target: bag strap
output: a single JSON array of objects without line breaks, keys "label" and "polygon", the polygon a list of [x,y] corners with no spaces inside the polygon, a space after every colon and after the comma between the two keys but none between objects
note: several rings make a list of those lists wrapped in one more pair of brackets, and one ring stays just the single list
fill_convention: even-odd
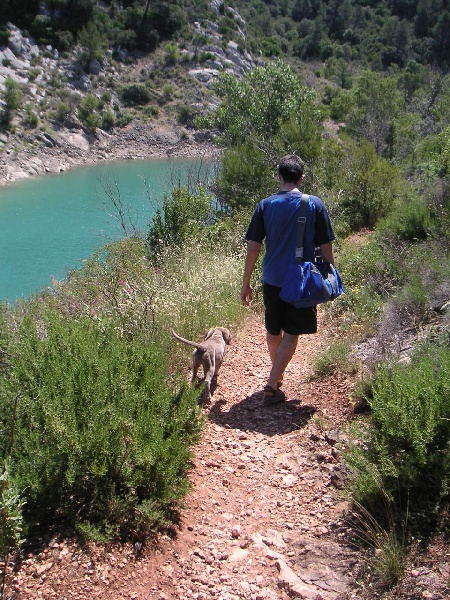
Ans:
[{"label": "bag strap", "polygon": [[299,263],[303,261],[303,256],[304,234],[306,222],[306,218],[308,207],[309,195],[306,194],[302,194],[300,202],[300,208],[299,215],[297,221],[298,222],[296,243],[295,258],[295,262]]}]

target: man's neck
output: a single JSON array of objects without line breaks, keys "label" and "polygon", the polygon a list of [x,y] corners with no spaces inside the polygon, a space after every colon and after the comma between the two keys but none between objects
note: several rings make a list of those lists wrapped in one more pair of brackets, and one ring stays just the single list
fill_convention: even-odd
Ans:
[{"label": "man's neck", "polygon": [[281,188],[281,191],[285,191],[292,192],[292,191],[299,192],[299,190],[297,186],[299,184],[289,182],[288,183],[284,183]]}]

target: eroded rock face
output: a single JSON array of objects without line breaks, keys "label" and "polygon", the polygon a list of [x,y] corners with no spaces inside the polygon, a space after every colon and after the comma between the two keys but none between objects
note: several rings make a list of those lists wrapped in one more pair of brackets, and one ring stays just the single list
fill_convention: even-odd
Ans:
[{"label": "eroded rock face", "polygon": [[[0,136],[0,185],[32,176],[63,171],[75,165],[89,164],[104,160],[174,156],[191,156],[213,152],[214,132],[190,132],[174,123],[162,127],[155,123],[143,123],[137,120],[123,129],[115,128],[107,132],[98,129],[93,133],[86,133],[74,110],[65,120],[49,123],[56,130],[49,133],[26,125],[25,105],[34,110],[36,119],[46,119],[37,108],[41,102],[48,106],[53,81],[63,81],[67,92],[79,101],[88,94],[101,95],[101,90],[93,85],[98,75],[104,72],[117,81],[121,81],[127,67],[118,63],[107,66],[93,60],[87,73],[80,68],[75,54],[69,59],[61,59],[57,51],[49,45],[42,52],[32,39],[27,37],[14,25],[8,24],[9,46],[0,48],[0,97],[3,90],[6,78],[10,77],[24,88],[23,110],[13,117],[12,126],[9,131]],[[209,92],[206,100],[202,100],[201,87],[212,89],[214,80],[224,71],[232,73],[239,78],[257,65],[247,51],[242,51],[236,42],[230,41],[224,49],[218,26],[212,19],[193,24],[195,32],[207,38],[208,42],[201,47],[192,46],[184,51],[191,61],[206,55],[207,59],[195,63],[188,74],[197,81],[198,89],[194,109],[199,112],[215,108],[218,99]],[[245,23],[236,10],[230,8],[229,15],[236,23],[241,32],[245,32]],[[120,97],[112,89],[110,105],[112,110],[120,109],[122,105]],[[221,4],[220,0],[211,6],[219,12]],[[3,104],[0,98],[0,111]]]},{"label": "eroded rock face", "polygon": [[9,33],[9,41],[7,47],[0,47],[0,92],[4,90],[4,83],[6,78],[10,77],[19,84],[26,84],[29,80],[29,72],[32,67],[31,62],[34,57],[40,54],[38,47],[32,39],[23,36],[20,30],[12,24],[7,24],[7,29]]}]

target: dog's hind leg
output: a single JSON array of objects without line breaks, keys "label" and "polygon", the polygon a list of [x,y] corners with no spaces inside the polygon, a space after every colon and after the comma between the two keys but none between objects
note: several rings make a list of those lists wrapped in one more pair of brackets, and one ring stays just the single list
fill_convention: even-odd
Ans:
[{"label": "dog's hind leg", "polygon": [[205,357],[203,363],[205,388],[203,394],[203,402],[210,402],[213,389],[213,383],[215,372],[215,361],[214,356],[210,357]]},{"label": "dog's hind leg", "polygon": [[196,349],[193,353],[192,358],[192,370],[191,383],[193,383],[198,376],[198,370],[200,366],[202,353],[201,353],[197,350]]}]

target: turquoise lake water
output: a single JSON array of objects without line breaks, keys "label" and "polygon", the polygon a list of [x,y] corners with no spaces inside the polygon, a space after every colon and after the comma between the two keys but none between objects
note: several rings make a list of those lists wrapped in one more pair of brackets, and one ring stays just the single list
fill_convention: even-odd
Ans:
[{"label": "turquoise lake water", "polygon": [[197,160],[170,159],[146,161],[126,161],[106,163],[99,166],[73,169],[64,173],[33,178],[0,188],[0,302],[13,302],[20,298],[26,298],[49,285],[52,276],[58,279],[64,278],[68,270],[76,268],[99,247],[106,243],[124,236],[118,217],[119,211],[115,208],[104,189],[108,188],[114,190],[114,198],[120,200],[130,232],[133,226],[143,231],[157,208],[161,206],[164,191],[170,191],[173,182],[185,182],[186,178],[198,175],[200,164]]}]

